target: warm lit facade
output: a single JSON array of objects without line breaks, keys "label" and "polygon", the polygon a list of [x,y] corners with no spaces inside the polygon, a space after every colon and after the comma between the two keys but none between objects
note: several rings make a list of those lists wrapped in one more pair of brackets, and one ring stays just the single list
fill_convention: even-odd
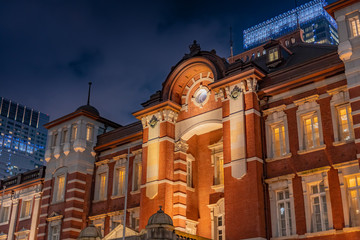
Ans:
[{"label": "warm lit facade", "polygon": [[[276,40],[272,40],[260,46],[262,55],[244,63],[240,59],[251,51],[235,56],[227,61],[214,52],[202,51],[195,41],[190,47],[190,52],[174,66],[159,91],[142,104],[143,108],[132,114],[139,120],[124,127],[101,117],[96,109],[89,105],[82,106],[74,112],[47,124],[51,144],[47,147],[45,158],[48,163],[43,181],[41,201],[35,208],[31,203],[14,213],[9,210],[8,216],[16,216],[6,227],[0,228],[0,239],[75,239],[83,228],[91,222],[101,231],[105,239],[119,238],[123,232],[122,224],[126,215],[126,236],[135,235],[147,226],[149,217],[161,207],[171,217],[177,234],[198,239],[234,240],[239,239],[295,239],[299,238],[330,239],[360,239],[360,70],[358,60],[360,53],[360,3],[356,1],[339,1],[328,6],[327,10],[338,21],[340,46],[308,44],[302,41],[300,30]],[[29,218],[39,223],[35,233],[31,230],[33,225],[20,225],[25,221],[18,214],[29,215],[29,209],[34,209]],[[10,191],[6,190],[4,199],[9,198]],[[1,209],[0,220],[6,219]],[[17,188],[27,188],[21,184]],[[12,222],[18,224],[10,228]]]}]

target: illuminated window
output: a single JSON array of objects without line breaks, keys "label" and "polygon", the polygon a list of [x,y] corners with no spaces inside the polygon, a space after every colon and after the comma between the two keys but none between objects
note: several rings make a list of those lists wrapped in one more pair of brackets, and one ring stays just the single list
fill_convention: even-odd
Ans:
[{"label": "illuminated window", "polygon": [[[121,196],[125,194],[125,167],[121,167],[116,169],[115,180],[116,181],[115,183],[114,196]],[[101,180],[101,184],[105,184],[105,176],[103,173],[104,177],[102,176]],[[104,187],[106,186],[104,185],[103,185]]]},{"label": "illuminated window", "polygon": [[344,104],[346,105],[337,106],[338,119],[339,131],[339,136],[341,141],[346,141],[354,138],[353,127],[351,112],[351,108],[349,104]]},{"label": "illuminated window", "polygon": [[223,166],[224,162],[223,161],[223,157],[221,156],[217,156],[215,160],[215,164],[214,171],[215,169],[214,176],[214,185],[223,185],[224,183],[224,170]]},{"label": "illuminated window", "polygon": [[285,137],[285,129],[284,124],[280,124],[278,125],[272,126],[272,155],[274,158],[279,157],[280,157],[287,154],[286,148]]},{"label": "illuminated window", "polygon": [[93,131],[93,127],[88,125],[86,128],[86,139],[87,141],[91,141],[92,139]]},{"label": "illuminated window", "polygon": [[320,138],[319,119],[317,112],[316,111],[309,114],[301,116],[301,122],[303,131],[302,134],[302,140],[303,138],[302,146],[307,150],[313,149],[319,147],[321,144]]},{"label": "illuminated window", "polygon": [[292,216],[290,200],[289,194],[289,190],[281,190],[276,193],[277,206],[277,210],[278,218],[277,217],[278,223],[278,232],[279,237],[285,236],[289,236],[292,234],[293,230]]},{"label": "illuminated window", "polygon": [[104,173],[100,173],[102,174],[99,174],[99,195],[98,199],[101,200],[105,200],[106,198],[106,175],[108,174]]},{"label": "illuminated window", "polygon": [[72,125],[71,132],[71,139],[74,140],[77,138],[77,125]]},{"label": "illuminated window", "polygon": [[142,167],[142,163],[140,162],[135,162],[134,167],[133,184],[133,191],[138,191],[140,189],[141,183]]},{"label": "illuminated window", "polygon": [[65,188],[65,175],[60,175],[56,177],[55,185],[56,187],[54,193],[54,200],[55,202],[59,202],[64,200]]},{"label": "illuminated window", "polygon": [[352,227],[360,226],[360,175],[356,175],[358,176],[352,176],[347,179],[347,185],[349,204],[350,225]]},{"label": "illuminated window", "polygon": [[9,220],[10,206],[3,206],[2,208],[1,206],[0,217],[0,223],[8,222]]},{"label": "illuminated window", "polygon": [[279,55],[278,48],[272,48],[274,49],[270,49],[268,54],[268,58],[269,62],[275,61],[275,60],[279,59]]},{"label": "illuminated window", "polygon": [[24,218],[29,217],[31,214],[31,200],[28,200],[24,201],[23,199],[21,210],[21,216],[19,217]]},{"label": "illuminated window", "polygon": [[192,188],[193,186],[192,173],[193,175],[192,170],[192,162],[193,161],[189,160],[187,162],[187,187],[188,187]]},{"label": "illuminated window", "polygon": [[328,216],[327,203],[325,190],[324,183],[322,180],[321,182],[310,186],[311,193],[310,194],[311,210],[312,232],[316,232],[329,230],[329,223]]},{"label": "illuminated window", "polygon": [[356,17],[350,18],[349,21],[349,26],[351,30],[351,35],[352,37],[356,37],[360,35],[360,23],[359,18],[357,15]]},{"label": "illuminated window", "polygon": [[[97,201],[102,201],[107,199],[108,178],[108,174],[109,168],[107,164],[103,164],[99,166],[98,167],[96,173],[95,183],[94,200]],[[115,184],[117,181],[117,175],[116,168],[114,169],[113,188],[113,193],[116,191]]]}]

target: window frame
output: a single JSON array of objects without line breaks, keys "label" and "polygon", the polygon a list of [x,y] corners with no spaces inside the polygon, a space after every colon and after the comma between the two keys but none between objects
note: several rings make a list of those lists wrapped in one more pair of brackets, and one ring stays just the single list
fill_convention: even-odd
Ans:
[{"label": "window frame", "polygon": [[[107,163],[106,163],[98,166],[96,170],[95,186],[94,197],[94,202],[98,202],[107,200],[108,189],[109,175],[109,167]],[[100,179],[100,175],[103,175],[101,174],[105,174],[106,179],[105,179],[104,198],[100,198],[100,183],[101,185]]]},{"label": "window frame", "polygon": [[[10,217],[11,208],[12,206],[10,201],[6,202],[4,201],[2,205],[4,206],[0,206],[1,210],[0,208],[0,226],[3,225],[5,225],[9,223]],[[8,210],[6,218],[3,218],[4,208],[7,208]]]},{"label": "window frame", "polygon": [[[356,11],[351,13],[346,16],[346,23],[348,31],[348,35],[350,39],[356,38],[360,36],[360,25],[357,25],[360,24],[360,15],[359,11]],[[352,23],[354,21],[358,21],[358,23],[355,27],[357,27],[357,34],[355,35],[353,30]]]},{"label": "window frame", "polygon": [[[133,152],[133,153],[135,156],[133,160],[133,167],[132,184],[132,191],[133,193],[138,192],[140,192],[141,187],[142,175],[143,170],[142,161],[142,150],[138,150],[140,151]],[[137,165],[140,165],[141,170],[140,171],[140,175],[139,172],[136,174],[137,168]],[[139,175],[138,176],[138,179],[136,179],[136,175]],[[137,189],[136,190],[135,185],[137,185]]]},{"label": "window frame", "polygon": [[[33,200],[33,196],[29,197],[23,198],[21,202],[20,213],[19,219],[20,221],[23,220],[31,218],[32,212]],[[29,211],[27,216],[26,214],[26,210],[25,206],[26,207],[25,203],[29,203],[28,207],[29,207],[28,211]]]},{"label": "window frame", "polygon": [[[121,197],[125,196],[126,193],[127,195],[127,186],[125,186],[126,181],[126,177],[128,177],[126,173],[126,158],[121,158],[117,160],[114,166],[113,179],[113,185],[112,198],[117,197]],[[123,170],[123,187],[121,192],[117,192],[120,190],[118,185],[119,181],[118,182],[119,178],[118,172],[121,170]]]},{"label": "window frame", "polygon": [[[264,111],[264,115],[267,116],[267,117],[265,121],[266,130],[265,128],[266,138],[267,157],[266,161],[268,162],[278,160],[289,157],[291,156],[290,149],[288,132],[288,128],[287,115],[284,110],[286,109],[286,105],[280,105],[280,106],[266,110]],[[285,145],[284,147],[283,145],[284,152],[279,156],[275,156],[274,151],[275,153],[274,146],[274,138],[273,129],[277,126],[283,126],[284,128],[284,136],[285,134],[283,141]]]},{"label": "window frame", "polygon": [[[323,129],[320,109],[320,105],[316,101],[319,97],[318,95],[314,95],[309,97],[295,101],[294,102],[298,107],[296,114],[297,114],[297,125],[298,131],[299,149],[298,154],[302,154],[323,149],[326,147],[323,140]],[[318,124],[319,144],[317,145],[314,144],[314,147],[308,147],[305,142],[305,130],[304,119],[310,117],[310,116],[317,117]],[[312,132],[312,136],[315,134]]]},{"label": "window frame", "polygon": [[270,63],[276,61],[280,59],[280,54],[279,47],[277,46],[275,47],[274,47],[268,50],[268,62]]},{"label": "window frame", "polygon": [[[333,231],[333,223],[332,208],[330,195],[329,188],[328,177],[327,173],[331,167],[324,167],[319,170],[313,173],[303,172],[297,174],[302,177],[302,183],[304,199],[305,214],[306,220],[306,224],[307,234],[316,234],[327,231]],[[323,181],[324,185],[326,201],[327,212],[328,222],[329,229],[317,232],[313,230],[312,208],[311,197],[311,187]]]},{"label": "window frame", "polygon": [[332,120],[334,135],[334,140],[333,145],[335,146],[354,141],[355,136],[354,132],[353,121],[351,113],[348,113],[348,123],[349,129],[350,139],[346,140],[345,141],[341,135],[342,131],[341,130],[340,123],[339,108],[344,107],[349,107],[351,110],[351,106],[349,102],[349,93],[346,86],[342,86],[342,87],[330,90],[328,92],[332,97],[330,101]]},{"label": "window frame", "polygon": [[[54,189],[52,197],[52,204],[60,203],[65,201],[66,188],[67,182],[67,169],[66,167],[62,167],[57,170],[53,176],[54,182]],[[64,177],[64,185],[62,197],[61,199],[58,199],[59,183],[59,177],[63,177],[62,176]]]}]

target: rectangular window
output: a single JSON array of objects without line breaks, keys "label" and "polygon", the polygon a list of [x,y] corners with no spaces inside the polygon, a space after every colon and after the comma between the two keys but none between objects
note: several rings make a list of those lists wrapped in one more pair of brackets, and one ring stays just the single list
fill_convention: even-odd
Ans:
[{"label": "rectangular window", "polygon": [[88,125],[86,128],[86,139],[87,141],[91,141],[92,139],[93,131],[93,127]]},{"label": "rectangular window", "polygon": [[312,232],[316,232],[329,230],[329,226],[328,215],[326,197],[325,189],[323,181],[319,183],[310,187],[311,191],[310,199],[311,203],[311,210],[312,228]]},{"label": "rectangular window", "polygon": [[352,176],[347,179],[348,194],[349,198],[349,204],[350,222],[350,226],[353,227],[360,226],[360,180],[360,176]]},{"label": "rectangular window", "polygon": [[52,146],[51,144],[52,147],[56,146],[57,139],[58,135],[57,131],[56,133],[53,134],[52,141]]},{"label": "rectangular window", "polygon": [[63,200],[64,199],[65,187],[65,175],[61,175],[57,177],[57,183],[56,196],[55,201],[58,202]]},{"label": "rectangular window", "polygon": [[131,220],[131,227],[135,230],[139,230],[139,218],[133,217],[132,215]]},{"label": "rectangular window", "polygon": [[269,62],[271,62],[277,60],[279,58],[278,49],[276,48],[272,48],[274,49],[270,49],[269,52]]},{"label": "rectangular window", "polygon": [[289,190],[281,190],[283,191],[278,191],[276,195],[277,204],[278,224],[278,228],[279,235],[280,237],[285,236],[290,236],[292,233],[292,224],[291,217],[292,219],[291,212],[291,207],[290,203]]},{"label": "rectangular window", "polygon": [[62,133],[61,143],[64,144],[66,140],[68,131],[66,130],[68,129],[64,129]]},{"label": "rectangular window", "polygon": [[77,125],[73,125],[71,131],[71,139],[74,140],[77,138]]},{"label": "rectangular window", "polygon": [[285,128],[283,124],[280,124],[273,126],[271,130],[272,132],[272,155],[274,158],[279,157],[286,155],[287,151],[286,149]]},{"label": "rectangular window", "polygon": [[54,225],[56,226],[51,226],[50,231],[51,232],[50,235],[50,240],[59,240],[60,238],[60,225]]},{"label": "rectangular window", "polygon": [[349,140],[353,138],[353,126],[352,122],[351,109],[350,105],[343,105],[337,107],[338,118],[339,128],[339,132],[340,140],[345,141]]},{"label": "rectangular window", "polygon": [[220,185],[224,184],[224,176],[223,161],[223,157],[216,157],[215,162],[215,168],[214,181],[214,185]]},{"label": "rectangular window", "polygon": [[304,116],[302,117],[304,136],[304,143],[305,149],[311,149],[320,146],[320,142],[319,127],[318,117],[316,113],[312,113],[314,114]]},{"label": "rectangular window", "polygon": [[224,231],[223,216],[219,216],[218,215],[216,224],[217,226],[217,231],[216,229],[217,236],[217,240],[223,240],[225,239],[224,234],[225,232]]},{"label": "rectangular window", "polygon": [[103,200],[106,199],[106,173],[101,173],[100,175],[99,173],[99,178],[100,182],[99,183],[99,200]]},{"label": "rectangular window", "polygon": [[116,169],[116,179],[114,195],[116,196],[120,196],[125,194],[125,167],[121,167]]},{"label": "rectangular window", "polygon": [[1,208],[0,223],[7,222],[9,219],[10,206],[6,206],[5,208],[5,206]]},{"label": "rectangular window", "polygon": [[360,23],[358,15],[357,17],[354,17],[349,19],[349,23],[351,31],[351,33],[352,37],[356,37],[360,35]]},{"label": "rectangular window", "polygon": [[136,191],[140,189],[141,182],[142,168],[142,164],[141,162],[137,162],[135,165],[134,172],[134,179],[133,183],[134,181],[133,191]]},{"label": "rectangular window", "polygon": [[28,201],[23,201],[22,203],[21,214],[21,218],[29,217],[31,213],[31,200],[26,200]]},{"label": "rectangular window", "polygon": [[193,187],[192,176],[192,161],[187,161],[187,187],[191,187],[191,188]]}]

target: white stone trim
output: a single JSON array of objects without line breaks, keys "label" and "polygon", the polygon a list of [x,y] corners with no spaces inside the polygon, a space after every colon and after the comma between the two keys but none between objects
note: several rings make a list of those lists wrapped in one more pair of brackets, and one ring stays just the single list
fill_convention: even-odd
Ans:
[{"label": "white stone trim", "polygon": [[173,219],[181,219],[186,220],[187,218],[185,216],[181,215],[175,215],[174,214]]},{"label": "white stone trim", "polygon": [[76,191],[81,193],[85,193],[85,190],[84,190],[77,188],[72,188],[68,190],[67,191],[67,192],[71,192]]},{"label": "white stone trim", "polygon": [[179,207],[177,208],[182,208],[186,209],[187,208],[186,204],[179,203],[175,203],[174,205],[173,203],[173,207],[175,208]]},{"label": "white stone trim", "polygon": [[65,222],[66,221],[72,221],[83,222],[82,219],[71,217],[67,217],[69,218],[65,218],[63,221]]},{"label": "white stone trim", "polygon": [[70,231],[79,232],[80,234],[81,230],[80,229],[72,228],[66,228],[62,229],[62,232],[66,232]]},{"label": "white stone trim", "polygon": [[72,179],[74,180],[70,180],[69,179],[68,184],[75,183],[79,183],[85,185],[86,185],[86,182],[78,179]]},{"label": "white stone trim", "polygon": [[176,196],[185,197],[186,199],[187,195],[187,194],[182,192],[175,192],[173,195],[175,198]]},{"label": "white stone trim", "polygon": [[70,208],[65,208],[65,211],[74,211],[83,212],[83,209],[78,208],[74,207],[68,207]]},{"label": "white stone trim", "polygon": [[187,174],[187,172],[183,170],[176,170],[175,169],[174,174],[181,174],[186,176]]},{"label": "white stone trim", "polygon": [[67,197],[66,202],[75,201],[85,202],[85,200],[80,198],[74,197],[70,197],[72,198],[68,198]]},{"label": "white stone trim", "polygon": [[251,108],[253,109],[250,109],[245,111],[245,115],[254,114],[259,116],[260,117],[261,117],[261,113],[255,109]]}]

